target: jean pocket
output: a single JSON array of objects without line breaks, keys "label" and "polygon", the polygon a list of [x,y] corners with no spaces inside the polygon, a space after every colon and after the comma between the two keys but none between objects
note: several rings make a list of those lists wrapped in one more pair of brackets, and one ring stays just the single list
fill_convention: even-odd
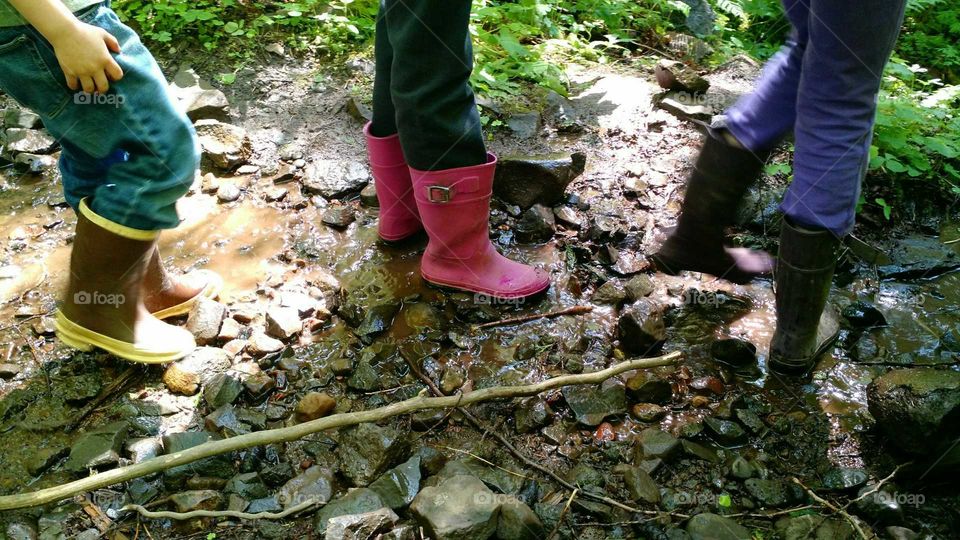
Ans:
[{"label": "jean pocket", "polygon": [[57,79],[43,59],[33,37],[24,33],[5,43],[0,43],[0,88],[23,106],[32,110],[42,117],[52,118],[57,116],[69,102],[70,97],[64,86],[58,83]]}]

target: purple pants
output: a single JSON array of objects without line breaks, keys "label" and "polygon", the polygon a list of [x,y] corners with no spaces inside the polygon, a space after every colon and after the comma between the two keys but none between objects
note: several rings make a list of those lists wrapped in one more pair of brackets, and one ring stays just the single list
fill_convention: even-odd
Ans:
[{"label": "purple pants", "polygon": [[787,16],[793,26],[793,32],[783,49],[769,61],[755,91],[739,100],[726,114],[726,127],[748,149],[756,151],[772,148],[792,129],[795,137],[794,179],[785,196],[780,209],[797,225],[828,230],[839,236],[849,233],[853,226],[861,182],[867,167],[878,93],[883,69],[891,53],[902,22],[906,0],[782,0]]}]

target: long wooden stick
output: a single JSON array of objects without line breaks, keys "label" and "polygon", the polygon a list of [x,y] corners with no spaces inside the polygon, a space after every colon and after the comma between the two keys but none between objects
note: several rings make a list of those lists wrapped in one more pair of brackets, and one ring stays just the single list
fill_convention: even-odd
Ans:
[{"label": "long wooden stick", "polygon": [[535,320],[554,318],[567,315],[577,315],[593,312],[593,306],[585,305],[578,305],[573,307],[545,313],[539,313],[505,319],[474,325],[471,331],[477,331],[483,329],[500,326],[519,324]]},{"label": "long wooden stick", "polygon": [[325,430],[381,420],[391,417],[427,409],[450,408],[499,399],[530,396],[569,385],[599,384],[610,378],[630,370],[643,369],[673,364],[681,355],[675,352],[659,357],[626,361],[597,372],[561,376],[530,385],[485,388],[468,393],[442,397],[416,397],[375,409],[334,415],[292,426],[250,433],[226,439],[208,442],[182,451],[146,460],[140,463],[111,470],[72,482],[32,492],[0,497],[0,511],[38,506],[154,473],[209,457],[261,445],[292,441]]}]

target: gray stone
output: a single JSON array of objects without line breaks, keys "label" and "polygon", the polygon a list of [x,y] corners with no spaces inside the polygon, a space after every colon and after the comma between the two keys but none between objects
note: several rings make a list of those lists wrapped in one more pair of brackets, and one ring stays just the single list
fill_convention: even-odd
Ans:
[{"label": "gray stone", "polygon": [[66,469],[73,472],[82,472],[107,465],[116,465],[119,460],[119,451],[126,438],[130,425],[126,420],[112,423],[82,435],[72,446],[69,457],[65,465]]},{"label": "gray stone", "polygon": [[6,379],[10,379],[18,375],[22,370],[21,366],[16,364],[4,363],[0,363],[0,378]]},{"label": "gray stone", "polygon": [[399,517],[391,509],[382,508],[374,511],[357,514],[350,514],[336,517],[329,520],[324,540],[367,540],[371,538],[380,538],[380,533],[387,532],[393,525],[399,521]]},{"label": "gray stone", "polygon": [[37,540],[37,531],[35,526],[27,522],[18,520],[9,522],[5,530],[8,540]]},{"label": "gray stone", "polygon": [[686,530],[692,540],[750,540],[752,536],[749,530],[742,526],[732,519],[715,514],[709,513],[702,513],[694,516],[687,523]]},{"label": "gray stone", "polygon": [[957,424],[954,420],[960,415],[960,372],[952,370],[940,370],[924,368],[891,370],[874,380],[868,387],[867,392],[869,411],[876,420],[876,426],[891,442],[907,453],[919,456],[941,456],[948,446],[954,444],[958,433]]},{"label": "gray stone", "polygon": [[283,340],[288,339],[300,333],[302,328],[302,324],[298,310],[294,308],[286,307],[273,306],[266,311],[265,319],[266,321],[266,333],[271,336]]},{"label": "gray stone", "polygon": [[556,230],[556,225],[554,215],[550,208],[541,204],[535,204],[524,211],[518,220],[514,229],[515,234],[518,241],[524,243],[541,243],[550,240],[553,236]]},{"label": "gray stone", "polygon": [[237,474],[229,480],[224,488],[224,492],[228,494],[235,494],[247,500],[259,499],[269,496],[269,490],[262,480],[256,472]]},{"label": "gray stone", "polygon": [[627,297],[627,293],[623,283],[620,280],[614,279],[606,282],[596,289],[590,300],[596,303],[618,306],[626,301]]},{"label": "gray stone", "polygon": [[518,433],[528,433],[533,432],[548,424],[553,414],[553,412],[546,401],[541,396],[534,396],[521,401],[516,408],[514,412],[514,420]]},{"label": "gray stone", "polygon": [[868,474],[863,469],[845,468],[837,468],[829,471],[823,476],[822,483],[824,488],[836,491],[845,491],[858,489],[864,485],[868,479]]},{"label": "gray stone", "polygon": [[278,352],[284,348],[283,342],[267,335],[265,333],[257,331],[252,334],[248,340],[246,350],[255,357],[259,357]]},{"label": "gray stone", "polygon": [[661,496],[659,488],[648,472],[640,467],[625,465],[623,468],[623,479],[628,492],[634,501],[645,502],[652,504],[659,504]]},{"label": "gray stone", "polygon": [[249,431],[238,420],[234,406],[230,404],[226,404],[206,416],[204,420],[204,424],[207,430],[214,433],[221,433],[228,437],[234,436]]},{"label": "gray stone", "polygon": [[501,504],[490,489],[473,476],[458,475],[441,480],[436,486],[424,488],[416,497],[410,507],[411,513],[429,536],[436,540],[486,540],[495,533]]},{"label": "gray stone", "polygon": [[357,514],[375,511],[386,506],[377,493],[367,488],[355,488],[344,495],[331,501],[318,511],[314,519],[315,530],[319,534],[325,534],[330,520],[339,516]]},{"label": "gray stone", "polygon": [[355,192],[359,192],[371,179],[370,171],[365,164],[354,161],[319,159],[305,167],[301,180],[303,188],[307,193],[318,194],[327,199],[336,199]]},{"label": "gray stone", "polygon": [[204,119],[211,119],[224,121],[228,119],[229,102],[223,92],[213,87],[201,79],[192,68],[186,67],[176,73],[169,87],[178,108],[182,111],[193,121]]},{"label": "gray stone", "polygon": [[213,490],[192,490],[174,494],[170,496],[170,500],[176,507],[178,512],[187,512],[197,510],[220,510],[226,501],[220,492]]},{"label": "gray stone", "polygon": [[341,432],[340,444],[337,449],[341,464],[342,474],[356,486],[367,486],[400,460],[407,449],[407,441],[401,432],[391,427],[383,427],[370,423],[364,423]]},{"label": "gray stone", "polygon": [[757,359],[756,352],[756,346],[745,340],[734,338],[717,340],[711,344],[711,355],[717,360],[736,367],[747,366],[756,364]]},{"label": "gray stone", "polygon": [[747,460],[741,456],[737,456],[731,464],[730,468],[732,476],[739,479],[746,479],[750,478],[756,474],[756,468]]},{"label": "gray stone", "polygon": [[192,333],[200,345],[212,343],[217,340],[222,322],[226,316],[227,310],[226,306],[214,300],[202,296],[190,310],[186,324],[186,329]]},{"label": "gray stone", "polygon": [[242,381],[231,373],[220,373],[213,376],[205,387],[203,392],[205,401],[211,409],[216,409],[228,404],[232,404],[239,396],[243,389]]},{"label": "gray stone", "polygon": [[3,128],[10,128],[37,129],[42,127],[42,121],[39,115],[28,109],[16,107],[10,107],[5,110],[3,116]]},{"label": "gray stone", "polygon": [[577,421],[586,426],[597,426],[609,417],[624,415],[627,407],[624,384],[612,378],[598,385],[570,385],[562,388],[562,394],[567,404],[576,417]]},{"label": "gray stone", "polygon": [[647,428],[640,433],[638,437],[638,448],[643,457],[647,459],[654,458],[667,459],[673,455],[680,447],[680,443],[678,439],[672,435],[657,428]]},{"label": "gray stone", "polygon": [[633,354],[646,355],[656,352],[666,338],[666,328],[663,317],[663,306],[647,298],[642,298],[624,309],[618,321],[618,335],[621,346],[625,351]]},{"label": "gray stone", "polygon": [[420,456],[414,456],[404,463],[388,471],[370,485],[370,489],[376,492],[385,505],[394,510],[403,508],[410,504],[420,489],[421,474],[420,467],[421,460]]},{"label": "gray stone", "polygon": [[379,208],[379,200],[377,196],[375,183],[370,183],[362,189],[360,195],[361,205],[372,208]]},{"label": "gray stone", "polygon": [[681,92],[671,91],[659,101],[658,106],[663,109],[683,119],[697,120],[708,122],[712,119],[714,112],[713,108],[708,105],[701,104],[697,102],[695,97],[687,93]]},{"label": "gray stone", "polygon": [[743,483],[751,496],[761,507],[780,507],[800,501],[805,495],[800,487],[779,479],[772,479],[750,478]]},{"label": "gray stone", "polygon": [[661,59],[655,68],[655,76],[660,87],[665,89],[696,94],[706,92],[710,85],[708,81],[702,77],[692,68],[681,62],[667,59]]},{"label": "gray stone", "polygon": [[655,286],[649,276],[641,274],[632,277],[623,285],[626,292],[628,301],[633,302],[650,295],[655,290]]},{"label": "gray stone", "polygon": [[218,201],[222,203],[228,203],[237,201],[241,197],[242,193],[240,187],[233,183],[224,183],[218,186],[216,194]]},{"label": "gray stone", "polygon": [[522,139],[531,138],[536,136],[541,126],[541,115],[537,112],[526,112],[516,114],[509,117],[506,121],[507,125],[514,135]]},{"label": "gray stone", "polygon": [[738,423],[711,417],[704,418],[704,424],[713,439],[718,443],[725,446],[730,446],[739,445],[745,443],[747,439],[747,435],[744,429]]},{"label": "gray stone", "polygon": [[553,209],[556,220],[569,227],[574,229],[578,229],[582,226],[583,221],[577,212],[569,206],[565,205]]},{"label": "gray stone", "polygon": [[499,160],[494,183],[494,191],[497,197],[506,202],[526,209],[537,203],[552,207],[563,201],[565,188],[584,171],[587,157],[579,152],[572,155],[554,155],[535,157],[510,157]]},{"label": "gray stone", "polygon": [[149,437],[130,440],[126,442],[125,447],[127,456],[135,463],[139,463],[148,459],[151,459],[163,453],[163,448],[160,439],[156,437]]},{"label": "gray stone", "polygon": [[246,131],[240,127],[210,119],[201,119],[194,124],[204,156],[210,160],[216,167],[226,170],[231,170],[240,165],[244,164],[252,156],[252,143]]},{"label": "gray stone", "polygon": [[496,533],[496,537],[500,540],[539,540],[545,538],[547,533],[542,522],[535,512],[525,503],[515,497],[510,497],[501,504]]},{"label": "gray stone", "polygon": [[327,225],[337,229],[345,229],[356,220],[356,214],[352,206],[346,205],[332,205],[324,210],[321,216],[321,221]]},{"label": "gray stone", "polygon": [[286,482],[277,493],[277,498],[284,508],[295,506],[309,500],[316,500],[320,505],[330,501],[334,490],[334,474],[328,469],[320,466],[314,465],[299,475]]},{"label": "gray stone", "polygon": [[57,146],[57,140],[45,130],[38,130],[18,128],[11,128],[6,130],[5,137],[4,152],[11,155],[15,155],[20,153],[39,154],[47,154],[53,151]]},{"label": "gray stone", "polygon": [[163,381],[171,392],[187,395],[194,395],[201,385],[206,385],[218,374],[226,372],[231,366],[231,360],[229,355],[221,349],[210,347],[198,347],[186,357],[168,366],[163,376]]},{"label": "gray stone", "polygon": [[664,404],[672,400],[673,394],[671,383],[669,381],[650,371],[640,370],[626,381],[626,391],[632,400],[643,403]]}]

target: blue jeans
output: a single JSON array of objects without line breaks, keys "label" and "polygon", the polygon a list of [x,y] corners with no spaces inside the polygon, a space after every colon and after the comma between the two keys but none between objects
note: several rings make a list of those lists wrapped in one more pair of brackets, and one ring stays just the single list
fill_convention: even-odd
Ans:
[{"label": "blue jeans", "polygon": [[156,230],[176,227],[179,221],[174,203],[188,191],[200,161],[197,138],[189,119],[175,107],[168,92],[166,81],[156,62],[134,31],[120,22],[107,1],[76,13],[81,21],[105,29],[119,40],[122,52],[113,56],[125,74],[120,81],[112,82],[106,94],[92,95],[70,90],[51,46],[32,26],[0,28],[0,89],[41,116],[46,128],[62,145],[60,161],[65,198],[76,210],[81,199],[89,197],[88,203],[94,212],[116,223],[141,230]]},{"label": "blue jeans", "polygon": [[781,207],[785,215],[798,225],[828,230],[839,236],[849,233],[853,226],[861,182],[867,168],[878,92],[884,67],[891,53],[903,19],[906,0],[847,1],[829,0],[782,0],[787,15],[794,28],[786,46],[769,61],[755,91],[741,99],[726,115],[726,127],[747,148],[756,151],[772,148],[792,129],[795,135],[794,180],[786,193]]}]

